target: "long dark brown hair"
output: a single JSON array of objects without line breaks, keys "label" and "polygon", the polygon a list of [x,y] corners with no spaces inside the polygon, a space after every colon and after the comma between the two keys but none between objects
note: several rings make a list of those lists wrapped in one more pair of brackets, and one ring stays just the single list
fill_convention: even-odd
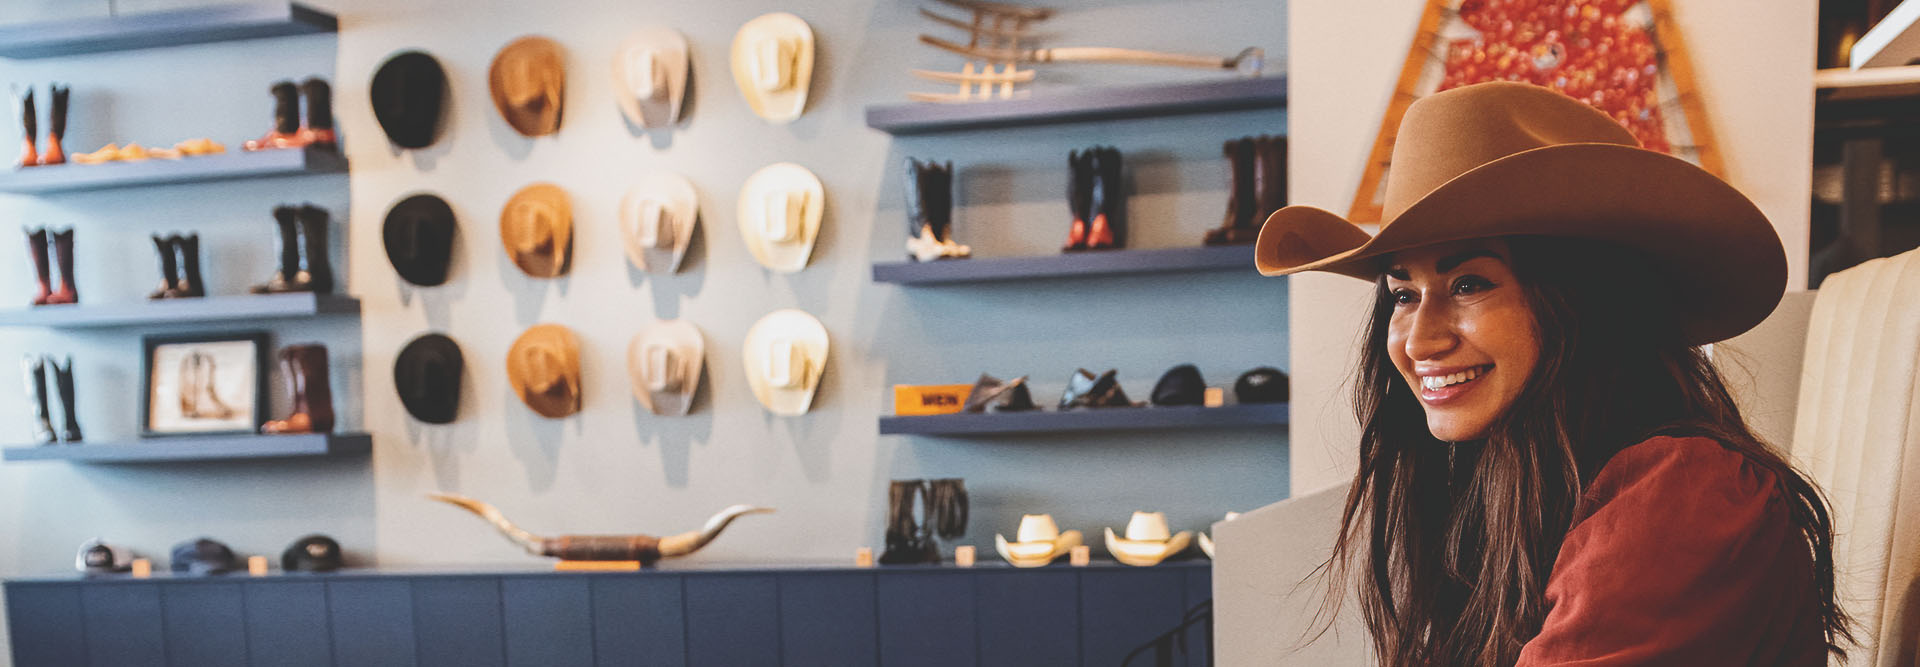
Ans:
[{"label": "long dark brown hair", "polygon": [[1356,413],[1363,428],[1357,476],[1348,494],[1332,559],[1337,585],[1357,585],[1359,604],[1381,664],[1396,666],[1457,665],[1510,665],[1546,618],[1544,588],[1584,488],[1613,454],[1656,434],[1709,436],[1772,474],[1813,559],[1816,595],[1830,653],[1851,641],[1850,621],[1834,600],[1831,521],[1825,501],[1816,487],[1749,429],[1718,373],[1701,348],[1683,339],[1671,294],[1673,287],[1648,260],[1632,251],[1548,238],[1516,237],[1509,239],[1513,271],[1535,318],[1543,350],[1517,401],[1478,442],[1444,443],[1428,432],[1422,406],[1394,367],[1386,343],[1394,302],[1381,278],[1355,385]]}]

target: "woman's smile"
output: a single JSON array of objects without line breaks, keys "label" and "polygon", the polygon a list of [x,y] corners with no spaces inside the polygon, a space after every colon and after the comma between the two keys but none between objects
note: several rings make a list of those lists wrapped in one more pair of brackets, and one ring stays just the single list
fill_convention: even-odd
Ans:
[{"label": "woman's smile", "polygon": [[1442,369],[1416,371],[1420,381],[1419,397],[1424,404],[1434,407],[1448,405],[1456,402],[1481,384],[1479,381],[1494,370],[1494,364],[1487,364],[1462,368],[1458,367]]}]

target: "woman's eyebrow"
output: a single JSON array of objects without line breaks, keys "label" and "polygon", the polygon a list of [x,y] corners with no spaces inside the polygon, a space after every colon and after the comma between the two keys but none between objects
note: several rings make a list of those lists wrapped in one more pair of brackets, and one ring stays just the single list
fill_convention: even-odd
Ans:
[{"label": "woman's eyebrow", "polygon": [[1436,262],[1436,272],[1442,274],[1451,272],[1462,264],[1472,259],[1482,257],[1491,258],[1505,262],[1504,258],[1489,249],[1477,248],[1464,251],[1443,257]]}]

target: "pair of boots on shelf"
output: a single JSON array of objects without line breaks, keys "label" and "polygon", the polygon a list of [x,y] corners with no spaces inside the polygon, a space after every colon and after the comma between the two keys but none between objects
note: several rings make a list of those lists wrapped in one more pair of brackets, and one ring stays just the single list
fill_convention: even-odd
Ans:
[{"label": "pair of boots on shelf", "polygon": [[[72,229],[54,232],[44,228],[26,228],[25,232],[31,257],[38,281],[32,305],[73,304],[78,302],[77,288],[74,283],[74,233]],[[60,275],[60,282],[57,289],[52,280],[52,270],[56,260]]]},{"label": "pair of boots on shelf", "polygon": [[17,166],[23,167],[60,164],[67,161],[62,145],[65,132],[70,88],[56,83],[49,85],[51,104],[49,119],[49,146],[47,151],[40,152],[37,145],[38,135],[37,115],[33,89],[30,85],[23,90],[16,85],[13,90],[15,104],[22,124],[23,150]]},{"label": "pair of boots on shelf", "polygon": [[200,269],[199,240],[197,233],[187,235],[151,236],[160,259],[163,280],[159,288],[149,295],[149,299],[160,299],[201,297],[206,295]]},{"label": "pair of boots on shelf", "polygon": [[[81,442],[82,436],[75,408],[75,393],[72,361],[69,356],[63,368],[52,356],[24,355],[22,364],[27,386],[27,393],[33,413],[34,442],[38,444],[51,444],[61,441],[72,443]],[[64,427],[57,435],[51,419],[51,409],[47,386],[48,368],[53,370],[55,388],[63,410]]]},{"label": "pair of boots on shelf", "polygon": [[[274,128],[262,138],[245,142],[243,148],[249,151],[316,146],[334,147],[337,140],[331,108],[330,85],[325,81],[314,76],[297,85],[291,81],[280,81],[273,84],[270,91],[275,100]],[[306,112],[304,125],[300,109],[301,96],[306,97]]]},{"label": "pair of boots on shelf", "polygon": [[1125,186],[1120,152],[1112,147],[1094,147],[1083,151],[1069,152],[1070,177],[1068,184],[1068,197],[1073,219],[1068,242],[1062,249],[1068,251],[1124,248],[1126,243]]},{"label": "pair of boots on shelf", "polygon": [[277,273],[266,282],[249,288],[252,293],[261,294],[300,292],[330,293],[333,287],[333,279],[328,252],[329,215],[327,210],[308,204],[297,207],[284,205],[275,208],[273,213],[277,227],[275,243],[279,263]]},{"label": "pair of boots on shelf", "polygon": [[290,345],[280,350],[278,357],[281,372],[292,400],[292,413],[284,419],[268,421],[261,426],[261,433],[274,434],[328,433],[334,428],[335,414],[331,399],[327,348],[323,345],[315,344]]},{"label": "pair of boots on shelf", "polygon": [[952,239],[953,173],[952,163],[921,162],[909,156],[904,184],[906,198],[909,239],[906,245],[910,257],[921,262],[943,259],[970,257],[970,247],[959,244]]},{"label": "pair of boots on shelf", "polygon": [[[878,560],[883,564],[940,563],[941,557],[935,537],[951,540],[964,535],[969,519],[969,500],[962,478],[895,480],[890,483],[888,515],[885,537],[885,550]],[[915,505],[920,509],[916,517]]]},{"label": "pair of boots on shelf", "polygon": [[1283,135],[1278,137],[1262,135],[1257,137],[1246,137],[1226,142],[1222,150],[1231,163],[1231,196],[1223,225],[1206,233],[1204,240],[1205,245],[1230,245],[1254,243],[1265,220],[1273,213],[1286,205],[1287,178],[1286,165],[1287,139]]}]

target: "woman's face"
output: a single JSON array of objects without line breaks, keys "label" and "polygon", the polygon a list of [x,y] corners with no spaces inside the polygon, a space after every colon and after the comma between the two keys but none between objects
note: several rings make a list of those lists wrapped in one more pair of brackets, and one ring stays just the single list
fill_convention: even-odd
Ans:
[{"label": "woman's face", "polygon": [[1502,239],[1484,239],[1440,244],[1398,252],[1389,258],[1386,285],[1393,307],[1387,334],[1388,355],[1423,407],[1432,436],[1444,441],[1459,442],[1483,438],[1492,424],[1512,407],[1539,359],[1541,344],[1532,312],[1512,270],[1509,245]]}]

